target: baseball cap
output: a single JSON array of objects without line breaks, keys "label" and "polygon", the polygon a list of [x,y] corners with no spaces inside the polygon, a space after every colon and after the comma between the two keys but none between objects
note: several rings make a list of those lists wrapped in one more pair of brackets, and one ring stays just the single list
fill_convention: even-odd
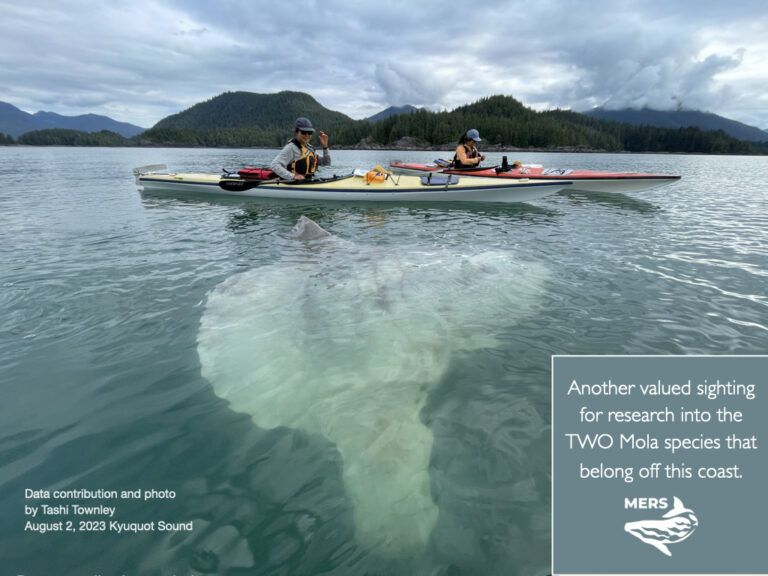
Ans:
[{"label": "baseball cap", "polygon": [[296,119],[294,124],[294,128],[306,132],[314,132],[315,130],[310,120],[304,117],[300,117]]},{"label": "baseball cap", "polygon": [[475,129],[471,129],[467,131],[467,137],[477,142],[480,142],[481,140],[478,130]]}]

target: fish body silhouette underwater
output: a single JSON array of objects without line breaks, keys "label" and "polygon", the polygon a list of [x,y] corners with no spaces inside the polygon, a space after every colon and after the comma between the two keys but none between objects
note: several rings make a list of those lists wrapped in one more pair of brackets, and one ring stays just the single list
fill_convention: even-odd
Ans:
[{"label": "fish body silhouette underwater", "polygon": [[428,397],[449,371],[449,366],[469,353],[502,348],[498,335],[538,309],[550,273],[538,262],[522,261],[511,251],[407,245],[360,245],[334,236],[303,216],[288,236],[305,244],[289,247],[289,255],[227,278],[208,294],[197,337],[201,371],[217,395],[229,401],[232,410],[250,415],[255,425],[265,429],[288,427],[323,436],[335,444],[343,460],[342,480],[353,507],[356,540],[369,549],[400,555],[424,548],[439,517],[429,472],[434,435],[420,416]]}]

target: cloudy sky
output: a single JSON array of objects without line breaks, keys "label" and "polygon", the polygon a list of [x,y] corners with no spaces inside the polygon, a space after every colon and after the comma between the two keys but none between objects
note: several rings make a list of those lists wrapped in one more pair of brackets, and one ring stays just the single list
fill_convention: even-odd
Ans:
[{"label": "cloudy sky", "polygon": [[361,119],[392,105],[412,104],[437,110],[453,108],[493,94],[512,95],[533,109],[568,108],[579,111],[600,105],[613,108],[646,106],[661,109],[682,107],[709,111],[766,129],[768,124],[768,7],[763,0],[583,0],[564,0],[451,2],[434,0],[291,0],[208,0],[0,0],[0,99],[29,112],[44,110],[70,115],[92,112],[147,127],[167,116],[226,91],[275,92],[288,89],[308,92],[327,107]]}]

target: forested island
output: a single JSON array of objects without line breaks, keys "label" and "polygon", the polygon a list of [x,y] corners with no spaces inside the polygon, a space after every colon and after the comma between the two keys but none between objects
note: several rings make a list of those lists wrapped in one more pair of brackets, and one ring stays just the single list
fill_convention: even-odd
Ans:
[{"label": "forested island", "polygon": [[61,129],[38,130],[22,134],[17,140],[0,133],[0,145],[125,146],[212,147],[281,147],[290,138],[292,123],[297,116],[308,116],[316,127],[330,133],[335,148],[378,149],[383,148],[450,149],[467,128],[478,128],[483,138],[483,148],[487,150],[521,150],[706,153],[715,154],[768,154],[768,142],[759,143],[736,139],[721,131],[705,131],[695,127],[671,129],[607,121],[570,111],[558,110],[536,112],[510,96],[491,96],[447,112],[432,112],[423,109],[388,117],[378,121],[354,120],[343,114],[324,107],[306,93],[285,91],[273,94],[258,94],[246,92],[227,92],[164,119],[150,129],[129,139],[107,130],[92,133]]}]

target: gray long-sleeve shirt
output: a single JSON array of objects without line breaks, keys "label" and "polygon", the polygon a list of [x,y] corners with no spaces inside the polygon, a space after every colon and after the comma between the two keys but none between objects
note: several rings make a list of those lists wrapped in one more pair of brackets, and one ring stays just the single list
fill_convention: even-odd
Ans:
[{"label": "gray long-sleeve shirt", "polygon": [[[269,166],[281,179],[290,180],[294,179],[294,175],[287,168],[292,162],[301,158],[301,151],[292,141],[287,144],[273,160]],[[324,148],[322,156],[318,157],[318,166],[331,166],[331,158],[328,150]]]}]

